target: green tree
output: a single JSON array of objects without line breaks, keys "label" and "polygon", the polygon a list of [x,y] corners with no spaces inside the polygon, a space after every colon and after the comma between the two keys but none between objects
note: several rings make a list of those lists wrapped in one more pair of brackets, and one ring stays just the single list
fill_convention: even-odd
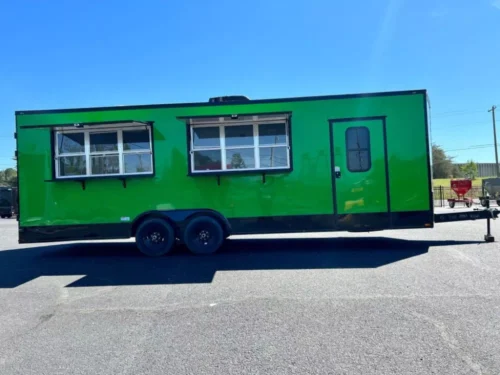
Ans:
[{"label": "green tree", "polygon": [[464,176],[473,180],[478,176],[478,168],[476,163],[471,160],[470,160],[465,164],[460,167],[462,168],[460,168]]},{"label": "green tree", "polygon": [[464,174],[461,169],[459,165],[455,164],[453,164],[452,175],[455,178],[461,178],[465,175]]},{"label": "green tree", "polygon": [[433,178],[448,178],[452,176],[453,172],[453,158],[449,157],[441,147],[433,143],[432,150],[432,158]]},{"label": "green tree", "polygon": [[7,168],[7,169],[0,171],[0,186],[15,186],[17,183],[17,172],[15,169],[11,168]]},{"label": "green tree", "polygon": [[234,169],[242,169],[246,168],[246,165],[244,160],[240,153],[234,153],[231,160],[231,168]]}]

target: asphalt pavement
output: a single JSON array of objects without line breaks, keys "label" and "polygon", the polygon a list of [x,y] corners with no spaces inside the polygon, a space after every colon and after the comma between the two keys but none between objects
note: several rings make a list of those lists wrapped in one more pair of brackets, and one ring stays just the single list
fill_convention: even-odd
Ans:
[{"label": "asphalt pavement", "polygon": [[[247,236],[231,238],[219,254],[206,257],[191,256],[183,248],[166,257],[152,259],[141,256],[130,241],[118,241],[33,245],[17,245],[16,220],[0,220],[0,374],[174,374],[455,374],[500,374],[500,243],[484,243],[485,221],[437,224],[434,229],[387,231],[360,234],[334,233],[269,236]],[[493,233],[500,242],[499,220],[492,223]]]}]

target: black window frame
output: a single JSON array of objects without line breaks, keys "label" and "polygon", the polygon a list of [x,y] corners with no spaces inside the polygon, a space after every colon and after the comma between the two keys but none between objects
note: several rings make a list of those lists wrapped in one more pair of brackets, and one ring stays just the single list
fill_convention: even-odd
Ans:
[{"label": "black window frame", "polygon": [[[372,166],[371,149],[371,136],[369,128],[365,126],[354,126],[346,129],[345,135],[346,155],[346,163],[348,171],[352,173],[362,173],[366,172],[370,170]],[[351,168],[351,165],[349,156],[351,152],[358,152],[358,153],[366,151],[368,156],[368,165],[366,169],[355,169]],[[350,148],[349,143],[350,145],[349,139],[350,135],[353,131],[357,132],[361,130],[366,131],[367,139],[367,147],[362,147]],[[360,168],[362,165],[361,161],[359,161]],[[358,132],[355,136],[359,136]]]}]

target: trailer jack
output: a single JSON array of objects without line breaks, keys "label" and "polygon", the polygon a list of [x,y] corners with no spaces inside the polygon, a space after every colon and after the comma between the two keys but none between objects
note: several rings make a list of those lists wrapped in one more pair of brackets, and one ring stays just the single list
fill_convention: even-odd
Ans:
[{"label": "trailer jack", "polygon": [[[490,217],[488,217],[487,220],[487,232],[484,237],[484,238],[486,242],[494,242],[494,236],[491,235],[490,224]],[[496,218],[498,215],[498,210],[494,209],[497,213],[497,215],[495,217],[493,214],[494,211],[490,208],[490,201],[489,196],[487,200],[486,198],[486,210],[490,211],[492,214],[493,219],[497,219]]]},{"label": "trailer jack", "polygon": [[487,232],[484,236],[484,240],[487,242],[494,242],[494,237],[491,233],[491,220],[497,219],[500,213],[499,209],[493,208],[489,208],[489,199],[487,202],[487,208],[483,209],[475,209],[471,211],[455,213],[451,213],[435,214],[435,222],[438,223],[448,222],[463,221],[474,220],[487,219]]}]

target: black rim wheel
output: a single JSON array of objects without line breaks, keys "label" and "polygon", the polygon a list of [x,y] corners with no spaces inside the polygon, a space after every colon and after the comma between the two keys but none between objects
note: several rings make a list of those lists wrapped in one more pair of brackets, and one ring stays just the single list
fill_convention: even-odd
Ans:
[{"label": "black rim wheel", "polygon": [[175,238],[174,231],[171,225],[167,222],[161,219],[150,219],[143,222],[136,232],[136,241],[139,248],[144,254],[151,256],[159,256],[168,253],[173,247]]},{"label": "black rim wheel", "polygon": [[223,231],[219,223],[214,219],[210,217],[196,217],[188,223],[184,235],[184,242],[190,251],[196,254],[210,254],[216,252],[222,244],[224,237]]},{"label": "black rim wheel", "polygon": [[197,233],[194,239],[200,246],[208,246],[213,245],[213,243],[215,239],[213,235],[213,233],[211,233],[211,228],[207,228],[201,225],[199,229],[198,227]]}]

